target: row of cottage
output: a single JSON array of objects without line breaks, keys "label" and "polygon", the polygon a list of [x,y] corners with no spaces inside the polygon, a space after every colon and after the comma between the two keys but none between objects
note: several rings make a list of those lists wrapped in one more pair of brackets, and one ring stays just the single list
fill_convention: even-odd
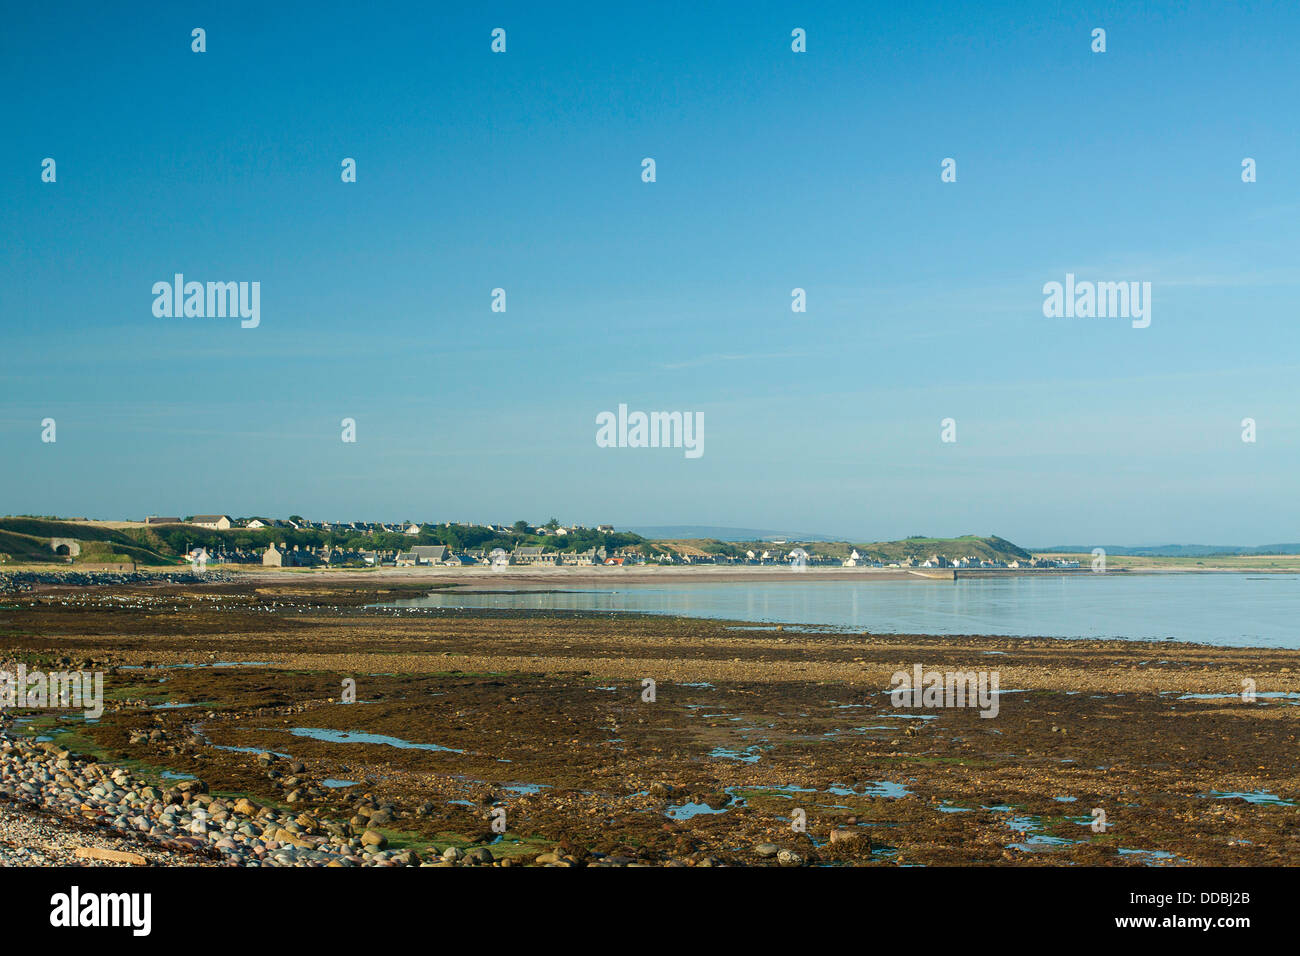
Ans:
[{"label": "row of cottage", "polygon": [[[439,525],[404,522],[392,524],[380,522],[342,522],[314,521],[298,518],[282,520],[257,517],[245,520],[215,514],[211,515],[196,515],[188,520],[173,516],[147,516],[143,522],[149,526],[182,524],[206,529],[223,531],[232,529],[313,531],[336,532],[347,534],[401,534],[416,536]],[[563,537],[575,532],[589,530],[583,525],[540,527],[529,529],[532,534]],[[496,524],[479,524],[471,522],[441,522],[442,527],[457,526],[486,529],[496,533],[507,534],[515,531],[512,527]],[[601,533],[614,533],[614,525],[601,524],[594,529]]]},{"label": "row of cottage", "polygon": [[393,561],[396,566],[446,565],[455,566],[500,564],[549,566],[566,565],[603,565],[608,563],[621,564],[629,557],[624,553],[611,558],[604,547],[569,553],[545,550],[539,546],[518,547],[508,552],[503,549],[497,549],[489,553],[482,550],[468,550],[453,554],[446,546],[414,546],[408,551],[397,553]]},{"label": "row of cottage", "polygon": [[908,557],[897,562],[885,563],[862,554],[855,549],[841,564],[846,567],[944,568],[999,569],[1059,568],[1077,569],[1080,562],[1063,559],[1034,558],[1014,559],[1009,562],[972,556],[968,556],[951,559],[941,555],[932,555],[929,559],[920,560],[914,557]]},{"label": "row of cottage", "polygon": [[277,546],[272,543],[262,555],[262,565],[277,567],[293,567],[323,565],[362,564],[368,566],[386,565],[400,567],[432,566],[455,567],[500,564],[528,566],[587,565],[621,565],[642,560],[640,554],[623,548],[611,555],[603,547],[568,553],[544,550],[540,547],[518,547],[508,552],[500,548],[490,553],[480,550],[466,550],[454,552],[444,545],[413,546],[409,551],[388,552],[372,551],[350,551],[345,549]]}]

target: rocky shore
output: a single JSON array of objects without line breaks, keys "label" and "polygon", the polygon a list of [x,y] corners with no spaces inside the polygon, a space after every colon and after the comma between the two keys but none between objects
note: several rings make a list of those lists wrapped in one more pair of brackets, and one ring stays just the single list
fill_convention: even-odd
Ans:
[{"label": "rocky shore", "polygon": [[[354,835],[350,826],[322,822],[310,814],[284,812],[243,799],[232,801],[211,797],[202,780],[180,780],[166,789],[139,781],[127,770],[74,754],[47,741],[35,741],[11,733],[12,716],[0,712],[0,865],[69,865],[88,861],[75,855],[77,849],[88,847],[87,832],[101,848],[107,839],[116,860],[95,860],[99,863],[153,863],[171,865],[310,866],[414,865],[422,862],[413,852],[389,852],[386,838],[371,829]],[[17,661],[0,661],[0,671],[14,672]],[[275,759],[270,753],[263,756],[268,764]]]},{"label": "rocky shore", "polygon": [[[441,853],[386,849],[387,839],[367,822],[391,822],[395,808],[363,799],[353,820],[360,826],[320,820],[311,814],[280,811],[244,798],[232,801],[210,797],[201,781],[183,781],[168,789],[142,784],[122,769],[81,758],[47,743],[32,743],[0,731],[0,866],[128,865],[209,866],[512,866],[523,861],[494,858],[490,847],[447,847]],[[559,846],[532,858],[532,864],[562,867],[652,865],[631,856],[590,852]],[[799,852],[764,843],[753,848],[756,856],[787,867],[806,863]],[[661,861],[666,866],[717,866],[722,861],[707,857]]]},{"label": "rocky shore", "polygon": [[[350,822],[331,821],[311,812],[281,810],[245,798],[227,799],[211,796],[205,783],[197,779],[178,780],[166,788],[140,781],[126,769],[73,753],[51,742],[14,733],[14,716],[0,709],[0,866],[118,866],[141,865],[196,866],[512,866],[521,861],[495,858],[489,847],[410,850],[388,848],[388,838],[377,828],[393,822],[400,810],[365,793],[358,801]],[[556,848],[533,859],[539,865],[638,865],[634,860]],[[263,751],[256,760],[272,777],[282,777],[278,763],[291,775],[304,771],[302,765]],[[18,662],[0,659],[0,671],[14,673]],[[298,791],[292,791],[287,800],[295,803]]]},{"label": "rocky shore", "polygon": [[157,853],[154,862],[251,866],[475,865],[495,862],[488,847],[477,848],[467,853],[452,847],[442,856],[425,862],[415,852],[386,850],[387,838],[369,827],[356,834],[349,825],[320,820],[308,813],[290,813],[242,799],[231,801],[210,796],[201,780],[185,780],[167,789],[140,783],[126,770],[81,758],[46,742],[35,743],[0,732],[0,800],[13,803],[0,811],[0,864],[29,861],[42,866],[68,862],[66,850],[79,839],[66,823],[86,824],[106,835],[139,837]]},{"label": "rocky shore", "polygon": [[130,571],[103,571],[45,570],[39,571],[20,571],[0,573],[0,594],[28,592],[39,586],[52,585],[75,587],[116,587],[145,584],[187,585],[220,583],[235,579],[230,575],[221,571],[206,571],[200,572],[180,570]]},{"label": "rocky shore", "polygon": [[217,865],[193,854],[167,850],[160,845],[134,836],[122,836],[87,824],[52,816],[24,803],[0,800],[0,867],[63,866],[119,867],[145,865],[168,866]]},{"label": "rocky shore", "polygon": [[[1176,865],[1284,865],[1300,859],[1300,781],[1293,758],[1300,727],[1300,651],[1121,641],[821,633],[681,618],[500,612],[357,613],[393,593],[296,581],[281,587],[248,584],[59,588],[0,601],[0,650],[33,665],[104,671],[103,716],[32,711],[0,724],[0,808],[17,799],[51,825],[85,826],[191,862],[217,866],[495,865],[607,866]],[[996,720],[971,707],[910,708],[891,701],[889,675],[919,663],[934,671],[997,670],[1002,688]]]}]

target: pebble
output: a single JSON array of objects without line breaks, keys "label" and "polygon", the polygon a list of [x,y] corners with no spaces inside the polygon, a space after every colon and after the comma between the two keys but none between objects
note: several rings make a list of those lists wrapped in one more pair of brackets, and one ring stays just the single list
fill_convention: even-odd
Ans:
[{"label": "pebble", "polygon": [[[358,841],[337,825],[329,825],[330,835],[320,834],[321,824],[312,814],[274,811],[243,797],[229,806],[208,796],[202,780],[185,780],[169,791],[138,781],[127,770],[107,766],[7,731],[8,715],[0,712],[0,865],[124,865],[86,853],[87,846],[179,865],[274,865],[293,866],[354,865],[420,865],[415,852],[382,853],[388,839],[369,828]],[[492,863],[491,853],[484,849],[474,861]],[[356,854],[352,842],[367,852]]]}]

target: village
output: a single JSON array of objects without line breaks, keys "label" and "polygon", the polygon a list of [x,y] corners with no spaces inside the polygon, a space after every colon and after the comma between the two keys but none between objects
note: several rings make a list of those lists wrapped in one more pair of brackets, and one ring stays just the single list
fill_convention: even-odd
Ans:
[{"label": "village", "polygon": [[[522,567],[616,567],[646,565],[734,565],[784,567],[798,570],[813,566],[875,569],[1078,570],[1078,561],[1028,556],[1006,560],[976,555],[907,555],[892,561],[853,546],[844,557],[807,543],[795,545],[782,539],[740,546],[711,541],[714,550],[704,550],[699,542],[647,541],[634,534],[617,532],[613,525],[562,525],[554,520],[536,527],[521,521],[513,525],[457,523],[316,522],[297,516],[284,520],[257,517],[239,520],[220,513],[182,518],[149,516],[143,524],[181,526],[223,533],[218,539],[186,548],[186,558],[196,564],[260,564],[265,567],[391,567],[395,568]],[[456,541],[465,536],[495,542],[495,546],[464,546],[430,542],[441,537]],[[240,529],[273,539],[265,544],[240,539]],[[288,538],[308,533],[314,543],[289,543]],[[611,543],[574,546],[595,539]],[[394,547],[398,536],[412,540]]]}]

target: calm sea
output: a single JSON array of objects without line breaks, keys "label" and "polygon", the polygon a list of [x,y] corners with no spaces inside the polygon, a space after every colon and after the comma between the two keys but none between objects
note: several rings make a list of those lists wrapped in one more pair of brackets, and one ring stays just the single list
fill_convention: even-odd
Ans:
[{"label": "calm sea", "polygon": [[1222,573],[1112,574],[978,577],[954,582],[755,582],[635,585],[606,589],[498,593],[442,592],[388,606],[497,608],[636,612],[795,625],[820,625],[880,633],[971,634],[1081,638],[1167,639],[1230,646],[1300,648],[1300,575]]}]

